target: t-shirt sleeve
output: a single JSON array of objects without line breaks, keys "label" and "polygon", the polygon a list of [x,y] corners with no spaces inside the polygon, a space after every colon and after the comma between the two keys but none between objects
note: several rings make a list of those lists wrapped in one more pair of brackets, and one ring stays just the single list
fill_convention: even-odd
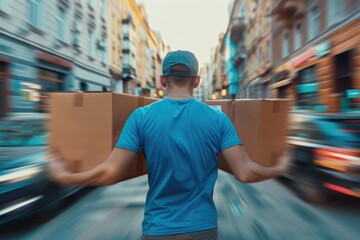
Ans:
[{"label": "t-shirt sleeve", "polygon": [[221,152],[230,147],[237,145],[241,145],[243,143],[242,142],[239,138],[236,130],[234,126],[228,117],[228,116],[223,113],[221,113],[221,128],[220,146],[220,150]]},{"label": "t-shirt sleeve", "polygon": [[126,121],[118,140],[115,146],[117,148],[123,148],[134,152],[138,152],[140,148],[140,137],[138,120],[138,116],[137,116],[139,112],[135,110],[128,118]]}]

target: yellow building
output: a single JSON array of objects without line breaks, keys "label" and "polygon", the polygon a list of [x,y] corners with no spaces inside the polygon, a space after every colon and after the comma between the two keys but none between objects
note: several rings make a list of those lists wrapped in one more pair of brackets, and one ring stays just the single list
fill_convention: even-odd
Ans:
[{"label": "yellow building", "polygon": [[112,81],[111,88],[112,86],[112,91],[119,92],[124,92],[123,88],[122,73],[121,75],[122,69],[122,62],[121,55],[122,57],[121,40],[122,37],[121,26],[123,16],[120,10],[124,5],[124,0],[109,0],[108,3],[108,13],[111,17],[107,23],[111,25],[108,28],[109,43],[108,44],[109,53],[108,56],[109,70],[111,75]]},{"label": "yellow building", "polygon": [[225,66],[224,55],[224,35],[223,33],[219,35],[219,37],[217,46],[214,50],[212,58],[212,63],[213,67],[211,72],[212,76],[212,85],[213,93],[211,97],[213,99],[218,99],[223,97],[221,94],[222,89],[227,85],[226,76]]},{"label": "yellow building", "polygon": [[247,83],[246,82],[247,93],[247,97],[254,98],[265,98],[270,96],[268,85],[269,85],[271,78],[272,56],[271,45],[272,47],[271,14],[271,1],[252,1],[248,0],[246,3],[248,28],[247,29],[247,41],[246,45],[248,52]]},{"label": "yellow building", "polygon": [[109,21],[111,25],[108,29],[110,54],[109,55],[109,68],[112,78],[113,90],[117,92],[121,92],[138,95],[152,96],[159,87],[157,82],[160,77],[162,61],[165,49],[164,44],[159,34],[155,34],[148,24],[146,10],[142,4],[138,5],[135,0],[110,0],[108,9],[111,16],[111,21]]},{"label": "yellow building", "polygon": [[125,79],[124,88],[128,94],[143,95],[149,96],[148,85],[148,66],[151,65],[151,52],[149,46],[149,42],[147,17],[145,9],[143,5],[137,5],[135,0],[126,0],[122,10],[124,17],[122,21],[123,38],[122,51],[122,63],[123,61],[122,71],[123,79]]}]

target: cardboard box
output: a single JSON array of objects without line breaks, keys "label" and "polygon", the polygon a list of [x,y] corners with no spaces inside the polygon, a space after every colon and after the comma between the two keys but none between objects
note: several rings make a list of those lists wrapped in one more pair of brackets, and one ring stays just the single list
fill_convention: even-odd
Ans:
[{"label": "cardboard box", "polygon": [[[222,100],[209,100],[205,101],[206,104],[213,108],[221,111],[225,113],[230,119],[233,122],[234,113],[233,108],[234,100],[230,99],[224,99]],[[232,173],[232,172],[226,161],[221,153],[219,153],[218,156],[218,165],[219,169],[220,169],[227,172]]]},{"label": "cardboard box", "polygon": [[244,99],[240,100],[235,100],[233,107],[234,115],[233,122],[249,156],[252,160],[264,166],[272,166],[276,163],[284,148],[286,132],[287,131],[289,104],[289,100],[283,99]]},{"label": "cardboard box", "polygon": [[[65,92],[61,93],[51,93],[50,116],[50,145],[59,147],[65,159],[69,161],[69,165],[73,171],[82,171],[90,169],[102,162],[108,157],[117,141],[124,124],[128,117],[135,109],[144,105],[142,98],[137,96],[107,92]],[[146,164],[144,158],[139,154],[137,158],[131,165],[127,179],[143,175],[147,173]]]},{"label": "cardboard box", "polygon": [[140,97],[140,106],[145,106],[150,104],[159,100],[160,99],[148,97]]},{"label": "cardboard box", "polygon": [[[233,123],[244,146],[249,156],[253,161],[265,166],[272,166],[277,160],[283,150],[286,132],[289,101],[281,99],[239,99],[237,100],[222,100],[206,101],[205,103],[221,110],[228,116]],[[227,172],[232,173],[230,168],[220,153],[219,156],[219,168]]]},{"label": "cardboard box", "polygon": [[232,120],[233,118],[233,113],[234,113],[232,105],[233,105],[234,101],[235,100],[229,99],[225,99],[221,100],[209,100],[205,101],[205,103],[215,109],[219,110],[223,112]]}]

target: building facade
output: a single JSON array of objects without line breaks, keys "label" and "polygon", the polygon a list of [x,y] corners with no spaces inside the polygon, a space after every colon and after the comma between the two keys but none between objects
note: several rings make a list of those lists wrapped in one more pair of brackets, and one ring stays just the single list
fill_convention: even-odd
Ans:
[{"label": "building facade", "polygon": [[158,43],[155,50],[154,49],[155,55],[154,63],[155,65],[155,70],[154,68],[155,74],[155,88],[152,89],[151,96],[154,97],[158,98],[162,98],[164,97],[166,93],[163,88],[160,82],[160,75],[162,75],[162,62],[165,57],[166,53],[170,52],[170,47],[164,43],[161,37],[160,33],[155,31],[154,35],[157,40],[157,44]]},{"label": "building facade", "polygon": [[225,36],[224,34],[220,34],[218,39],[218,43],[212,54],[211,65],[212,65],[211,70],[212,88],[213,92],[211,98],[211,99],[215,100],[216,99],[220,99],[226,97],[227,78],[226,73],[226,63],[224,55],[225,47],[224,40]]},{"label": "building facade", "polygon": [[359,27],[360,21],[360,2],[355,0],[339,1],[335,0],[321,1],[286,1],[278,0],[273,2],[272,14],[275,20],[273,28],[274,36],[274,74],[271,86],[272,97],[287,98],[292,99],[292,107],[296,110],[309,110],[323,112],[346,112],[360,109],[360,31]]},{"label": "building facade", "polygon": [[108,60],[109,70],[111,78],[111,85],[112,91],[122,93],[124,92],[123,84],[122,71],[122,42],[123,38],[122,33],[122,21],[124,17],[121,10],[125,4],[124,0],[108,0],[108,9],[109,17],[108,21],[109,25],[108,30],[109,41],[108,50],[109,48]]},{"label": "building facade", "polygon": [[159,68],[159,62],[162,62],[161,53],[159,56],[159,47],[163,44],[159,34],[158,37],[149,26],[145,9],[143,5],[137,5],[135,0],[125,0],[124,5],[121,9],[121,15],[124,16],[122,23],[122,75],[124,92],[137,95],[152,96],[156,91],[156,76],[160,70]]},{"label": "building facade", "polygon": [[1,1],[0,8],[0,56],[1,82],[0,86],[1,104],[0,108],[3,114],[11,112],[45,112],[48,100],[47,92],[75,90],[87,90],[106,91],[110,90],[110,81],[107,63],[107,9],[105,0],[92,1],[34,0],[23,0],[21,1]]},{"label": "building facade", "polygon": [[226,62],[226,72],[228,84],[227,95],[231,98],[242,98],[246,97],[247,66],[247,53],[246,46],[247,28],[248,22],[246,12],[246,0],[235,0],[230,15],[230,19],[225,40],[226,42],[225,58]]},{"label": "building facade", "polygon": [[210,69],[213,69],[213,82],[212,86],[213,92],[211,99],[238,98],[245,97],[245,84],[247,77],[247,62],[246,39],[246,30],[247,20],[245,16],[246,10],[246,0],[235,0],[228,5],[230,10],[229,15],[229,22],[225,33],[221,34],[219,38],[219,42],[213,53],[211,65]]},{"label": "building facade", "polygon": [[272,47],[271,49],[273,34],[271,30],[271,1],[260,0],[258,1],[246,1],[247,23],[248,21],[247,30],[246,47],[248,55],[247,70],[247,80],[245,85],[246,93],[246,97],[251,98],[266,98],[270,96],[268,88],[272,75]]}]

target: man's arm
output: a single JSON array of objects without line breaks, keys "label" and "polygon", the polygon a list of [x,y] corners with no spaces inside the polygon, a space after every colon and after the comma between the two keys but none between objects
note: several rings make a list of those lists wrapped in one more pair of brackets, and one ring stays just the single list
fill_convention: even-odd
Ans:
[{"label": "man's arm", "polygon": [[227,163],[231,169],[234,175],[239,181],[247,183],[252,183],[261,181],[277,177],[283,174],[287,169],[289,161],[288,151],[284,151],[284,154],[280,157],[278,162],[272,167],[265,167],[254,162],[250,159],[245,149],[242,145],[235,145],[235,146],[225,149],[222,153]]},{"label": "man's arm", "polygon": [[128,169],[137,154],[135,152],[120,148],[114,148],[110,155],[104,162],[89,170],[83,172],[73,173],[69,171],[66,167],[65,161],[59,152],[52,150],[50,162],[50,174],[54,179],[62,184],[67,185],[77,184],[84,185],[101,186],[114,184],[121,181],[125,179]]}]

